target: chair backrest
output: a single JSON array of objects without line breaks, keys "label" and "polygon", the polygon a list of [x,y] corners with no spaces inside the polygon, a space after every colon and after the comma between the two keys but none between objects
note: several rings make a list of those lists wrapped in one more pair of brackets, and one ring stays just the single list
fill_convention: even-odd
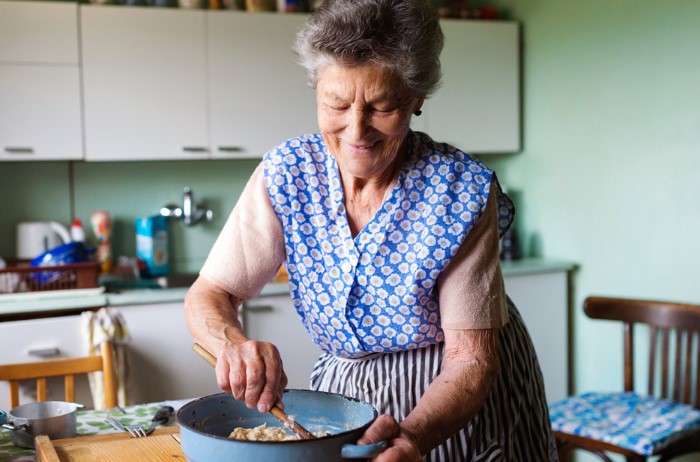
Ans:
[{"label": "chair backrest", "polygon": [[112,353],[113,349],[111,342],[102,342],[99,355],[71,358],[54,359],[34,362],[0,365],[0,380],[9,381],[10,385],[10,404],[12,408],[19,406],[19,384],[21,380],[35,379],[37,387],[37,402],[46,401],[47,389],[46,378],[64,376],[65,402],[75,402],[75,375],[93,372],[103,372],[104,393],[104,408],[110,408],[117,405],[117,394],[116,379]]},{"label": "chair backrest", "polygon": [[[649,363],[647,387],[647,394],[682,402],[700,409],[700,305],[696,305],[658,301],[597,297],[588,297],[584,303],[584,311],[590,318],[622,321],[624,326],[624,391],[633,391],[634,383],[634,324],[645,324],[649,326]],[[658,376],[660,384],[656,386]]]}]

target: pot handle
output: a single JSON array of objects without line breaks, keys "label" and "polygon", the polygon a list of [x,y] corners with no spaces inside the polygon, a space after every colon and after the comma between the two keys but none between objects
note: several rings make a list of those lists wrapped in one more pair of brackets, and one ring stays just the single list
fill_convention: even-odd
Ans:
[{"label": "pot handle", "polygon": [[30,431],[32,427],[28,420],[24,418],[15,418],[11,421],[2,423],[1,427],[8,430],[17,430],[23,428]]},{"label": "pot handle", "polygon": [[341,449],[341,457],[345,459],[366,459],[375,457],[385,450],[388,446],[387,440],[384,440],[377,443],[366,445],[344,444]]}]

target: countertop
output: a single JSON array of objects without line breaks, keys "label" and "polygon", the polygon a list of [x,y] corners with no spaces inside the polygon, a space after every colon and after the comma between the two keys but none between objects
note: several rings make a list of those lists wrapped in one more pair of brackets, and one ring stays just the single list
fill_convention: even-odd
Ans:
[{"label": "countertop", "polygon": [[[52,316],[107,306],[119,306],[179,302],[183,301],[188,288],[127,289],[117,293],[107,292],[101,287],[93,289],[83,289],[15,294],[0,294],[0,321],[32,317]],[[501,262],[502,272],[505,277],[567,271],[572,271],[576,266],[573,262],[536,258],[526,258],[521,260]],[[269,283],[263,290],[260,297],[288,294],[288,283]]]}]

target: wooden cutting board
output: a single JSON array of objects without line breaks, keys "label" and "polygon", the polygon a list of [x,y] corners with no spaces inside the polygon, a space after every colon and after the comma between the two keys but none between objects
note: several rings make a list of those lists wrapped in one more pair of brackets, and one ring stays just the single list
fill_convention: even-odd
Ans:
[{"label": "wooden cutting board", "polygon": [[109,462],[160,461],[169,462],[186,460],[180,448],[179,441],[179,426],[156,429],[151,435],[143,438],[131,438],[129,434],[124,432],[70,438],[51,441],[47,436],[38,436],[35,441],[37,462]]}]

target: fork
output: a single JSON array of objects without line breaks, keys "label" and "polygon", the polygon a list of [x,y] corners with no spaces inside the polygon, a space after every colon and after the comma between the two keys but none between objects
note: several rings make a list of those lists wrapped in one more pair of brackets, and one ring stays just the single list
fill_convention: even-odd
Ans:
[{"label": "fork", "polygon": [[123,424],[118,420],[110,416],[106,416],[106,421],[112,425],[115,429],[128,432],[132,437],[143,437],[147,436],[147,434],[143,427],[139,425],[129,424]]},{"label": "fork", "polygon": [[126,431],[133,437],[144,437],[153,432],[158,424],[167,424],[172,416],[174,411],[174,408],[170,406],[161,406],[153,417],[149,428],[145,429],[142,425],[128,424],[124,424],[120,421],[110,416],[106,417],[107,422],[111,424],[115,428],[122,431]]}]

